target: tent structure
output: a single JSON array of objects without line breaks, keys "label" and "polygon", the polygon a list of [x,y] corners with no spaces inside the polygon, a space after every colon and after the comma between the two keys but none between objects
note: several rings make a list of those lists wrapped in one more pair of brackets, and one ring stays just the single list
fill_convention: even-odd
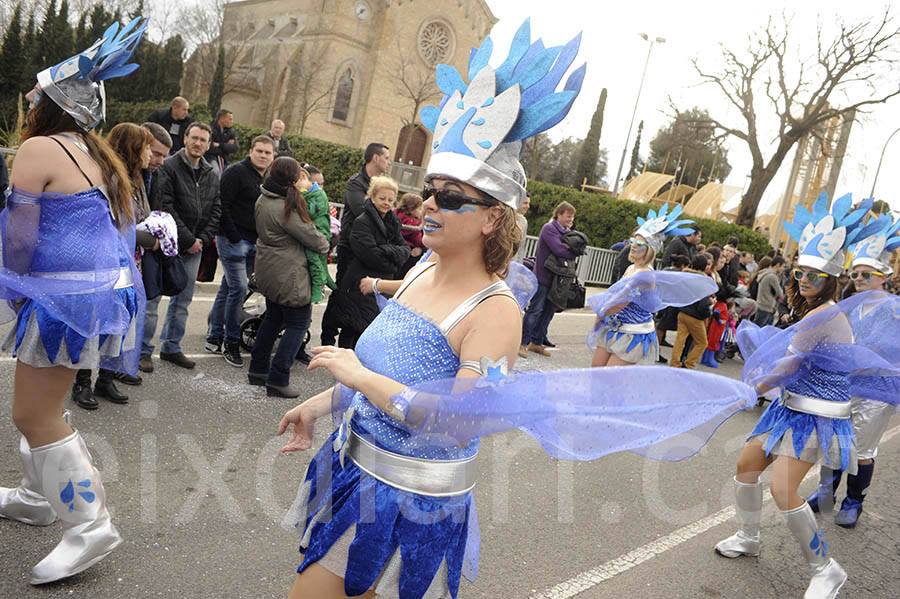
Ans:
[{"label": "tent structure", "polygon": [[675,178],[674,175],[669,175],[649,172],[645,172],[627,181],[620,197],[622,199],[645,203],[656,197],[660,189]]},{"label": "tent structure", "polygon": [[684,212],[692,216],[734,222],[737,215],[737,207],[726,209],[727,205],[742,192],[743,188],[710,182],[705,185],[693,195],[684,207]]}]

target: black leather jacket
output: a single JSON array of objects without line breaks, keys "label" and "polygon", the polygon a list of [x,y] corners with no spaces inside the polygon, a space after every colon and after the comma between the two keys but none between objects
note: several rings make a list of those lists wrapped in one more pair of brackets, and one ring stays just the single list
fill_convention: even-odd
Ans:
[{"label": "black leather jacket", "polygon": [[171,214],[177,224],[179,251],[183,253],[192,246],[197,238],[201,239],[204,245],[211,245],[218,229],[221,212],[218,178],[213,168],[202,158],[196,171],[189,163],[183,149],[165,160],[156,172],[157,180],[154,184],[154,193],[158,195],[160,209]]}]

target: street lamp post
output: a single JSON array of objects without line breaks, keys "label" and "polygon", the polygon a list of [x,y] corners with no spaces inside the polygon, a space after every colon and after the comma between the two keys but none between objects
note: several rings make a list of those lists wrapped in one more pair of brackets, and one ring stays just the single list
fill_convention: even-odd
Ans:
[{"label": "street lamp post", "polygon": [[647,34],[641,32],[640,36],[646,41],[650,42],[641,80],[636,99],[633,112],[621,158],[614,184],[613,196],[618,197],[619,178],[620,178],[627,152],[630,136],[638,107],[640,98],[646,75],[653,46],[656,43],[666,43],[665,38],[657,37],[654,40],[650,40]]},{"label": "street lamp post", "polygon": [[870,198],[874,198],[874,195],[877,181],[883,161],[885,153],[889,143],[894,136],[900,131],[900,127],[894,131],[891,134],[887,139],[884,145],[876,171],[873,181],[872,188],[870,194]]}]

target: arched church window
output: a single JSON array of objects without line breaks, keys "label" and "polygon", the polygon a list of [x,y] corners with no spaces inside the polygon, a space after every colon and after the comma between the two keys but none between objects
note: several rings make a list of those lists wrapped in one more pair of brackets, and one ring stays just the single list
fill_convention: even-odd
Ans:
[{"label": "arched church window", "polygon": [[349,67],[341,76],[338,81],[337,88],[332,116],[334,120],[344,121],[348,121],[350,107],[354,84],[352,72]]}]

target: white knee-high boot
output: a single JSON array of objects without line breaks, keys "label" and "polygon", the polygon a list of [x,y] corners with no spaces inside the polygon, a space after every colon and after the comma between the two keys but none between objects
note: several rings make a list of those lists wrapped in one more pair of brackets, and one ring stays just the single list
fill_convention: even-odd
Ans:
[{"label": "white knee-high boot", "polygon": [[811,570],[812,578],[803,599],[832,599],[836,597],[847,579],[847,574],[836,561],[828,556],[828,547],[818,526],[813,512],[810,506],[804,502],[802,506],[792,510],[782,511],[789,529],[799,543],[803,554],[807,561]]},{"label": "white knee-high boot", "polygon": [[734,482],[736,518],[740,529],[733,535],[719,542],[715,547],[716,552],[725,557],[734,558],[741,556],[758,556],[760,547],[760,528],[763,490],[761,481],[750,484],[739,482],[735,476]]},{"label": "white knee-high boot", "polygon": [[106,506],[105,493],[100,478],[82,438],[77,431],[60,441],[31,450],[36,475],[43,495],[58,515],[64,526],[63,537],[59,544],[32,569],[31,584],[42,584],[71,576],[86,569],[98,562],[111,552],[121,541],[121,537],[111,522]]},{"label": "white knee-high boot", "polygon": [[43,526],[51,524],[57,519],[57,515],[49,503],[39,492],[30,447],[25,437],[21,435],[19,449],[23,467],[23,477],[18,487],[14,488],[0,488],[0,517],[16,520],[27,524]]}]

